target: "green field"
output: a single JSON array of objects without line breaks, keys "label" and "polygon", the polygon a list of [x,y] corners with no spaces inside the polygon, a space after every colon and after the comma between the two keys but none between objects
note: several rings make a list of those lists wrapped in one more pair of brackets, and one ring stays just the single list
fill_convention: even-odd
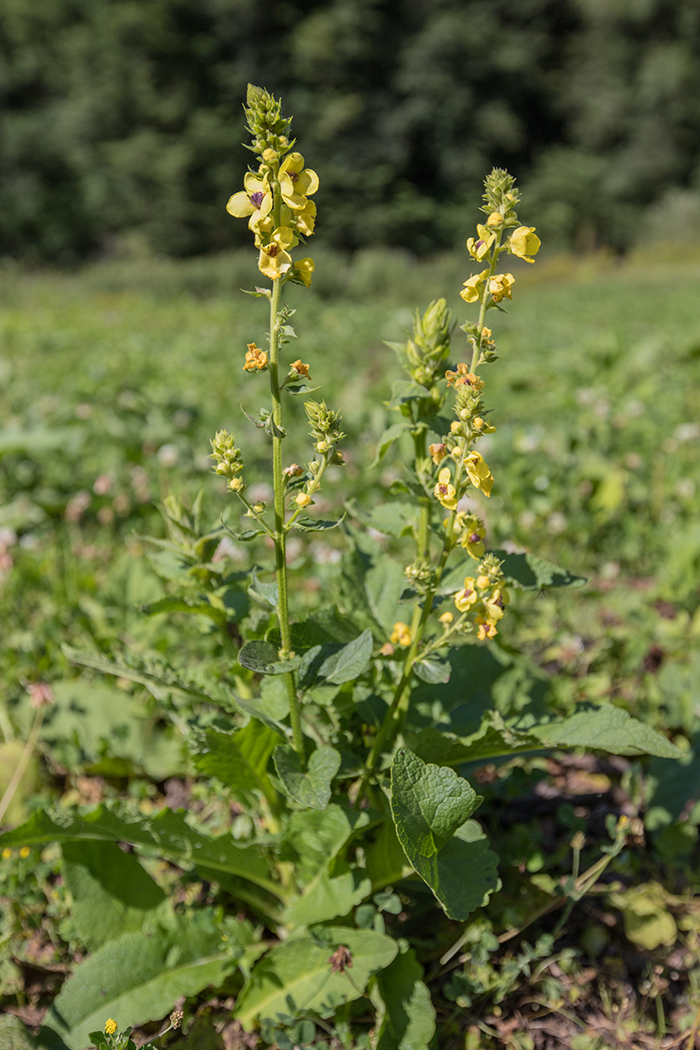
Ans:
[{"label": "green field", "polygon": [[[581,869],[598,858],[606,810],[638,820],[636,840],[608,869],[609,881],[574,911],[570,928],[549,954],[558,965],[538,971],[522,942],[506,957],[495,952],[452,974],[449,1003],[488,1021],[493,1046],[532,1047],[541,1043],[500,1043],[500,1026],[528,999],[557,1021],[557,1037],[582,1050],[621,1045],[633,1033],[655,1038],[689,1029],[700,992],[697,842],[700,748],[700,314],[697,303],[700,262],[633,259],[551,257],[517,269],[513,303],[491,321],[502,358],[487,370],[487,397],[498,430],[480,445],[498,482],[484,512],[490,548],[531,551],[589,580],[583,589],[516,595],[498,638],[520,655],[501,701],[504,714],[526,704],[534,681],[543,707],[566,713],[582,702],[609,700],[677,741],[688,759],[521,760],[501,790],[495,766],[482,773],[493,792],[483,818],[500,856],[505,892],[494,898],[484,919],[496,933],[524,922],[566,871],[572,832],[586,833]],[[39,751],[7,818],[13,824],[52,798],[69,804],[124,796],[136,807],[156,807],[189,775],[176,726],[142,687],[73,667],[61,646],[97,649],[106,654],[177,651],[184,666],[221,658],[223,643],[209,622],[140,612],[167,590],[148,558],[147,536],[165,535],[159,503],[173,493],[189,505],[203,488],[206,523],[238,522],[208,461],[209,439],[223,426],[236,434],[248,466],[266,478],[267,438],[242,415],[259,409],[259,380],[241,370],[247,342],[264,346],[266,309],[238,291],[257,282],[250,252],[179,263],[159,258],[100,263],[76,273],[29,273],[5,267],[0,279],[0,725],[0,789],[7,785],[32,719],[26,685],[52,682],[58,702],[43,726]],[[384,341],[401,339],[415,309],[444,294],[461,323],[471,315],[459,296],[466,261],[450,255],[419,262],[401,253],[376,250],[347,259],[319,250],[313,290],[291,289],[298,340],[289,351],[309,364],[319,395],[344,414],[346,469],[334,468],[323,498],[368,512],[401,475],[401,445],[371,468],[398,364]],[[58,851],[48,850],[31,873],[17,855],[3,862],[0,1003],[15,1008],[48,1001],[56,984],[50,976],[32,1000],[27,967],[49,967],[84,949],[70,924],[65,888],[55,882]],[[338,529],[328,539],[302,538],[292,552],[293,617],[314,606],[333,581],[344,537]],[[306,419],[295,403],[289,428],[290,459],[302,457]],[[532,821],[517,798],[550,800]],[[234,568],[252,551],[231,542],[226,552]],[[251,547],[258,566],[270,568],[270,553],[263,544]],[[20,904],[6,904],[24,878]],[[453,358],[458,361],[461,335],[455,332]]]}]

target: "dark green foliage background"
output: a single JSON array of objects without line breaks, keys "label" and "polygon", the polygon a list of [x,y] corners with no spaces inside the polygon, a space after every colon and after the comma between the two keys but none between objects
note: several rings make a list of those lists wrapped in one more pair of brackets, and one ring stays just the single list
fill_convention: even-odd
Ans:
[{"label": "dark green foliage background", "polygon": [[562,245],[626,247],[639,237],[639,221],[646,208],[680,191],[697,190],[700,177],[700,7],[692,0],[290,0],[4,0],[0,10],[0,254],[66,263],[115,247],[115,237],[127,231],[149,250],[179,256],[242,244],[244,224],[220,221],[225,200],[238,187],[249,156],[242,147],[240,104],[249,80],[282,94],[305,153],[321,174],[319,235],[329,243],[348,250],[369,245],[401,246],[420,253],[453,246],[456,214],[479,193],[482,174],[494,164],[507,166],[524,184],[541,233]]}]

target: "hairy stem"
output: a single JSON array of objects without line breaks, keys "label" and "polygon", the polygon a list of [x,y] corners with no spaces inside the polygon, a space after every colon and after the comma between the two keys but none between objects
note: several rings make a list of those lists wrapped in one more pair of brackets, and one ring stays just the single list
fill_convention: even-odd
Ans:
[{"label": "hairy stem", "polygon": [[[286,558],[285,491],[282,463],[282,409],[279,379],[279,341],[278,318],[280,304],[281,284],[279,278],[273,284],[270,302],[270,330],[269,341],[270,351],[269,370],[272,407],[273,434],[272,439],[273,461],[274,515],[275,530],[274,536],[278,602],[277,609],[281,638],[281,657],[286,657],[291,651],[291,632],[289,620],[288,585]],[[299,700],[297,694],[294,672],[290,671],[284,675],[290,707],[290,720],[292,731],[292,745],[304,763],[304,749]]]}]

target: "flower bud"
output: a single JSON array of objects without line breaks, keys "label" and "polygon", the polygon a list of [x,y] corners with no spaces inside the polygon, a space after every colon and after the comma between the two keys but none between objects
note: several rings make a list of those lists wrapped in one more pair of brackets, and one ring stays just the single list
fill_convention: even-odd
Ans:
[{"label": "flower bud", "polygon": [[296,496],[295,501],[298,507],[303,508],[308,506],[313,503],[312,497],[308,493],[302,492]]}]

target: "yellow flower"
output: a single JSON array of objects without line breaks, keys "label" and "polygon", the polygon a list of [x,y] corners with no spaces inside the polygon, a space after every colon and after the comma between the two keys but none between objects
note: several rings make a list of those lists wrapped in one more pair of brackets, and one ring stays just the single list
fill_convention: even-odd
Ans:
[{"label": "yellow flower", "polygon": [[20,848],[19,853],[20,858],[25,859],[29,857],[31,852],[30,848],[28,846],[24,846]]},{"label": "yellow flower", "polygon": [[117,1030],[118,1026],[116,1022],[110,1017],[105,1024],[105,1033],[108,1035],[114,1034]]},{"label": "yellow flower", "polygon": [[515,278],[511,273],[496,275],[490,278],[489,285],[489,290],[495,303],[501,302],[504,298],[511,299],[511,292],[512,286],[515,282]]},{"label": "yellow flower", "polygon": [[299,280],[308,288],[311,283],[311,275],[315,268],[315,264],[312,258],[304,258],[295,263],[293,273],[293,277]]},{"label": "yellow flower", "polygon": [[250,216],[249,227],[253,230],[253,223],[261,218],[265,218],[271,210],[273,202],[267,179],[248,172],[244,178],[245,190],[231,196],[226,206],[228,213],[235,217],[245,217]]},{"label": "yellow flower", "polygon": [[464,284],[463,290],[460,292],[460,296],[468,303],[474,302],[480,299],[483,286],[488,275],[489,270],[483,270],[480,274],[471,276]]},{"label": "yellow flower", "polygon": [[451,510],[457,506],[456,489],[451,483],[451,473],[449,468],[445,467],[440,472],[438,476],[438,481],[435,486],[434,493],[441,505]]},{"label": "yellow flower", "polygon": [[498,212],[493,212],[487,217],[486,223],[488,227],[498,227],[502,225],[504,220],[502,215]]},{"label": "yellow flower", "polygon": [[454,618],[452,612],[446,611],[438,618],[440,623],[441,623],[445,626],[447,626],[453,622]]},{"label": "yellow flower", "polygon": [[311,236],[314,232],[317,209],[314,201],[307,201],[303,207],[293,213],[293,221],[296,229],[304,236]]},{"label": "yellow flower", "polygon": [[485,590],[490,587],[491,583],[490,577],[484,574],[479,576],[476,581],[477,587],[481,590]]},{"label": "yellow flower", "polygon": [[435,443],[430,445],[428,451],[435,465],[439,465],[442,460],[447,456],[447,449],[445,443]]},{"label": "yellow flower", "polygon": [[308,506],[313,503],[312,497],[307,493],[303,492],[296,495],[295,501],[298,507],[303,508]]},{"label": "yellow flower", "polygon": [[464,583],[464,589],[456,594],[454,598],[454,603],[457,609],[461,612],[465,612],[478,601],[478,596],[474,579],[470,577],[466,577]]},{"label": "yellow flower", "polygon": [[492,638],[497,634],[497,629],[495,624],[483,619],[480,616],[476,621],[478,628],[478,640],[484,640]]},{"label": "yellow flower", "polygon": [[465,385],[474,387],[476,391],[481,391],[484,387],[484,381],[476,375],[468,370],[468,366],[463,362],[458,362],[456,371],[450,370],[446,370],[445,375],[447,380],[448,386],[455,385],[455,387]]},{"label": "yellow flower", "polygon": [[248,372],[260,371],[266,368],[268,361],[267,353],[257,347],[256,343],[247,344],[247,351],[245,357],[245,361],[243,369]]},{"label": "yellow flower", "polygon": [[503,617],[504,613],[504,608],[508,603],[510,599],[508,592],[500,588],[496,588],[490,598],[483,601],[486,619],[495,623]]},{"label": "yellow flower", "polygon": [[294,231],[288,227],[279,227],[272,232],[271,242],[261,247],[258,266],[261,272],[273,280],[277,279],[288,271],[292,265],[292,258],[286,249],[295,245],[297,241]]},{"label": "yellow flower", "polygon": [[304,168],[304,157],[298,153],[290,153],[282,164],[279,171],[280,188],[284,202],[295,211],[303,209],[307,206],[306,197],[315,193],[319,186],[318,175],[311,169]]},{"label": "yellow flower", "polygon": [[487,497],[489,497],[494,483],[494,479],[486,463],[481,455],[475,451],[471,451],[464,460],[468,476],[473,486],[478,489],[481,489]]},{"label": "yellow flower", "polygon": [[491,246],[495,240],[495,234],[484,225],[478,224],[477,227],[478,240],[472,237],[467,240],[466,246],[470,254],[479,261],[487,254]]},{"label": "yellow flower", "polygon": [[510,238],[509,245],[510,252],[529,263],[534,263],[534,259],[530,257],[536,255],[542,243],[535,233],[535,227],[520,226],[512,234]]},{"label": "yellow flower", "polygon": [[484,325],[481,330],[481,338],[485,340],[490,340],[492,335],[492,330]]},{"label": "yellow flower", "polygon": [[472,557],[478,560],[482,558],[484,554],[485,548],[484,540],[485,536],[485,532],[480,526],[476,526],[466,531],[461,538],[461,545],[468,553]]},{"label": "yellow flower", "polygon": [[309,373],[309,365],[304,363],[299,359],[291,364],[290,369],[298,376],[306,378],[310,378]]},{"label": "yellow flower", "polygon": [[2,850],[2,860],[9,860],[12,856],[12,848],[7,847]]},{"label": "yellow flower", "polygon": [[405,648],[410,646],[412,640],[411,629],[407,624],[399,621],[394,624],[392,633],[390,637],[390,643],[397,644]]}]

